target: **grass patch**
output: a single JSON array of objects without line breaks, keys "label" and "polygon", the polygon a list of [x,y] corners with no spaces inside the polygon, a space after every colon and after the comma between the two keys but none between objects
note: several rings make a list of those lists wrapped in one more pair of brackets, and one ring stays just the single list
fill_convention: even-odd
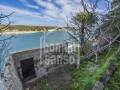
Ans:
[{"label": "grass patch", "polygon": [[[105,72],[109,65],[111,61],[112,59],[113,61],[116,52],[118,48],[118,46],[119,45],[116,44],[112,45],[112,46],[110,50],[107,50],[101,54],[98,60],[98,64],[97,65],[93,63],[88,60],[82,60],[81,63],[80,69],[76,69],[76,68],[72,66],[68,66],[68,67],[73,79],[72,82],[72,90],[91,90],[96,81],[99,80],[99,79],[104,72]],[[94,59],[93,57],[92,59]]]},{"label": "grass patch", "polygon": [[36,86],[36,90],[51,90],[48,84],[48,83],[47,79],[43,78],[45,79],[38,80]]},{"label": "grass patch", "polygon": [[119,56],[120,52],[116,57],[117,58],[116,62],[114,62],[116,67],[116,71],[114,73],[111,77],[110,79],[106,84],[104,90],[120,90],[120,54]]}]

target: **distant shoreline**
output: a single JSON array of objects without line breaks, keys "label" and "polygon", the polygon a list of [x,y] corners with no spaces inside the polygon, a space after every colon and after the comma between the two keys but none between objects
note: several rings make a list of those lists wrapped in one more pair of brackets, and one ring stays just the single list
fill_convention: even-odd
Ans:
[{"label": "distant shoreline", "polygon": [[[6,35],[13,34],[22,34],[35,33],[39,32],[43,32],[45,31],[10,31],[12,32],[9,31],[7,32],[2,33]],[[50,29],[47,31],[46,32],[49,32],[58,31],[54,29]]]}]

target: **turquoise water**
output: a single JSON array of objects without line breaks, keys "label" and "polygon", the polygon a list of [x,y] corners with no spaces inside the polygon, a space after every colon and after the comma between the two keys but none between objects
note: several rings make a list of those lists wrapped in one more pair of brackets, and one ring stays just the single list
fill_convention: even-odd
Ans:
[{"label": "turquoise water", "polygon": [[[68,41],[66,40],[70,40],[75,41],[71,35],[67,32],[63,31],[56,31],[52,32],[45,32],[47,33],[41,32],[33,33],[21,34],[13,35],[15,36],[8,41],[10,45],[9,45],[8,49],[7,47],[5,51],[4,49],[5,52],[9,49],[9,51],[7,55],[5,54],[6,55],[5,56],[1,56],[0,59],[0,70],[1,70],[3,66],[4,68],[4,65],[5,61],[4,61],[6,56],[13,53],[15,53],[19,52],[33,49],[42,47],[43,46],[53,44],[58,44]],[[1,41],[3,38],[9,37],[8,35],[6,36],[0,36]],[[1,45],[3,45],[4,44],[0,44],[0,45],[0,47],[2,47]],[[0,55],[2,55],[2,54],[4,55],[4,54],[5,53],[1,53]],[[44,39],[46,35],[46,39],[44,41]],[[45,42],[47,43],[42,43]]]},{"label": "turquoise water", "polygon": [[[45,43],[46,45],[53,44],[61,43],[69,39],[72,39],[72,36],[67,33],[68,32],[62,31],[55,31],[53,32],[49,32],[44,34],[44,33],[43,32],[31,33],[27,34],[23,34],[15,35],[16,36],[12,38],[11,41],[10,45],[11,49],[10,48],[10,53],[13,53],[22,51],[29,50],[34,48],[38,48],[42,46],[42,45],[44,46],[43,42],[45,41],[47,43]],[[47,37],[45,38],[47,39],[43,40],[44,39],[44,35]]]}]

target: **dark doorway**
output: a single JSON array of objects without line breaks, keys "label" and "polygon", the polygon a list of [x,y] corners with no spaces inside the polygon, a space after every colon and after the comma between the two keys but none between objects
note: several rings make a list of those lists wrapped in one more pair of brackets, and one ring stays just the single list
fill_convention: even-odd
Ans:
[{"label": "dark doorway", "polygon": [[19,63],[21,63],[22,72],[23,76],[23,80],[26,81],[31,79],[35,77],[36,77],[34,65],[33,58],[30,58],[28,59],[23,60]]}]

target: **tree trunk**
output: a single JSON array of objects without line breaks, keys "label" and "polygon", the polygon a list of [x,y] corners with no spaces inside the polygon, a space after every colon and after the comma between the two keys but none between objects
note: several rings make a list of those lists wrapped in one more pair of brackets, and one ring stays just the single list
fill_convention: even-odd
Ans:
[{"label": "tree trunk", "polygon": [[[84,40],[85,36],[84,31],[85,27],[84,24],[85,26],[84,21],[82,21],[82,25],[79,31],[80,35],[79,33],[79,39],[80,51],[78,51],[78,55],[77,64],[77,69],[79,69],[80,65],[80,60],[81,58],[80,57],[84,55],[84,51],[85,41],[84,42],[85,38]],[[80,33],[80,31],[81,31],[81,32]]]},{"label": "tree trunk", "polygon": [[85,27],[84,24],[85,26],[84,21],[82,21],[81,30],[81,37],[80,48],[81,46],[80,51],[80,53],[83,57],[84,53],[85,41],[84,42],[85,38],[84,40],[85,36],[84,31]]}]

